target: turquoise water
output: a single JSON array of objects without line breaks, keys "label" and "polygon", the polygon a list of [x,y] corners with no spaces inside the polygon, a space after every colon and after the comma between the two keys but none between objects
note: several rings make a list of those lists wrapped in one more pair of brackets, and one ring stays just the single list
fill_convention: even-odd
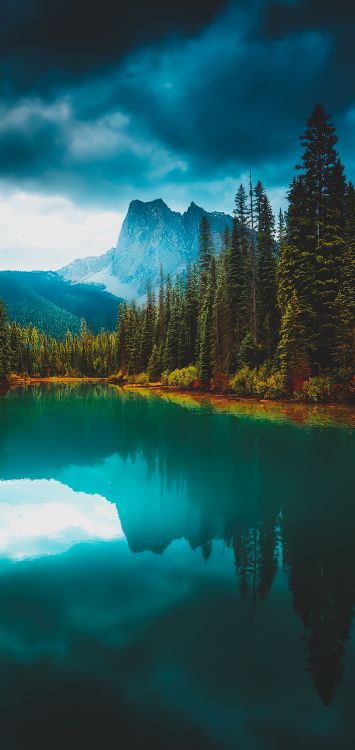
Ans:
[{"label": "turquoise water", "polygon": [[257,414],[221,413],[209,404],[163,398],[101,386],[40,386],[8,392],[0,397],[0,727],[2,750],[54,750],[61,748],[199,748],[229,750],[305,750],[354,747],[355,644],[352,615],[355,598],[355,515],[352,483],[354,444],[350,429],[330,425],[303,426]]}]

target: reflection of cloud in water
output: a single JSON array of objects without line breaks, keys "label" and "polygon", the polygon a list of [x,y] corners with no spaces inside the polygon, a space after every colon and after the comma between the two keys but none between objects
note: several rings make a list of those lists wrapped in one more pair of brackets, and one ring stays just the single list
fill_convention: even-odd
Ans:
[{"label": "reflection of cloud in water", "polygon": [[25,480],[0,482],[0,557],[17,560],[51,554],[61,553],[80,541],[95,540],[110,540],[124,537],[116,507],[99,494],[91,495],[81,492],[75,492],[66,485],[54,480]]}]

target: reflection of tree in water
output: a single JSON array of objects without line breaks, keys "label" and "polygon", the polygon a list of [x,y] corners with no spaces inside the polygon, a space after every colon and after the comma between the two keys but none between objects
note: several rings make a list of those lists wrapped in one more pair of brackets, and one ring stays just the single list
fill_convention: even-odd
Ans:
[{"label": "reflection of tree in water", "polygon": [[206,540],[201,546],[202,554],[206,562],[208,560],[212,552],[213,543],[212,540]]},{"label": "reflection of tree in water", "polygon": [[278,528],[276,524],[269,521],[261,521],[258,525],[233,537],[233,545],[236,569],[239,575],[241,597],[245,599],[252,595],[254,609],[257,595],[264,599],[270,590],[277,571],[278,563]]},{"label": "reflection of tree in water", "polygon": [[[342,678],[346,641],[349,637],[355,594],[355,547],[353,542],[354,514],[349,488],[352,461],[351,440],[336,430],[300,429],[290,426],[213,414],[206,406],[197,414],[176,404],[167,404],[158,398],[147,398],[131,393],[120,394],[110,389],[65,386],[36,389],[0,399],[2,429],[0,435],[1,474],[3,478],[52,477],[67,465],[85,466],[117,453],[123,461],[142,459],[147,468],[147,482],[158,472],[162,490],[179,489],[189,500],[180,530],[193,547],[199,546],[207,564],[212,553],[213,539],[223,539],[233,550],[241,595],[253,606],[270,592],[277,570],[279,554],[281,548],[295,610],[304,623],[309,669],[314,685],[325,705],[331,703]],[[129,541],[131,517],[129,505],[118,508]],[[173,526],[170,539],[157,539],[153,549],[162,551],[175,536]],[[156,512],[163,513],[163,502],[158,501]],[[198,528],[191,523],[192,517],[198,518]]]},{"label": "reflection of tree in water", "polygon": [[[278,551],[281,546],[295,610],[301,618],[305,627],[304,641],[308,652],[308,664],[306,668],[310,673],[315,687],[324,705],[329,705],[333,700],[342,680],[346,642],[350,636],[353,608],[355,601],[355,554],[351,534],[347,533],[347,539],[331,532],[332,517],[329,517],[330,528],[323,529],[327,534],[319,538],[316,532],[308,542],[301,527],[297,529],[290,521],[286,510],[282,513],[281,528],[284,539],[280,539],[279,519],[275,519],[275,524],[260,522],[258,526],[238,531],[232,538],[236,570],[239,577],[239,587],[242,598],[252,603],[253,611],[256,611],[257,597],[265,598],[271,589],[278,568]],[[349,530],[353,528],[351,516],[348,525]]]},{"label": "reflection of tree in water", "polygon": [[[284,557],[295,609],[302,619],[306,630],[304,637],[308,652],[308,670],[324,705],[329,705],[333,700],[342,679],[344,668],[345,645],[350,636],[353,607],[355,602],[355,556],[352,531],[354,526],[352,509],[347,497],[343,496],[338,499],[336,507],[325,502],[319,507],[316,501],[309,506],[301,527],[292,515],[285,512],[283,517]],[[342,522],[337,521],[337,514]]]}]

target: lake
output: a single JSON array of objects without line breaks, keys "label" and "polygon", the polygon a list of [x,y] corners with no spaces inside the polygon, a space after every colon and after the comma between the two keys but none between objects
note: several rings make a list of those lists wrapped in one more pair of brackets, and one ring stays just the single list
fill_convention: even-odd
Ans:
[{"label": "lake", "polygon": [[0,396],[0,723],[2,750],[113,749],[121,748],[253,750],[341,750],[354,747],[355,639],[352,616],[355,599],[355,512],[353,483],[354,443],[347,410],[249,405],[95,385],[57,385],[37,385],[10,391]]}]

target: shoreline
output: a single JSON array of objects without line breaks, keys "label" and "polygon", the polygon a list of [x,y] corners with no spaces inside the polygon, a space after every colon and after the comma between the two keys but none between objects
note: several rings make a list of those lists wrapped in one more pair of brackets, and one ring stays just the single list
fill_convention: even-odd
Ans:
[{"label": "shoreline", "polygon": [[226,394],[181,390],[172,387],[155,385],[151,387],[132,384],[125,386],[124,390],[140,393],[144,397],[148,397],[154,392],[160,397],[166,400],[194,410],[204,406],[211,407],[220,413],[228,413],[238,417],[253,416],[262,419],[272,419],[277,422],[290,421],[295,424],[306,426],[340,426],[355,430],[355,410],[354,405],[347,403],[308,403],[292,400],[287,401],[238,397],[231,394]]},{"label": "shoreline", "polygon": [[152,382],[145,385],[125,382],[113,377],[81,377],[65,376],[31,377],[12,376],[0,380],[0,393],[19,387],[46,384],[105,384],[128,391],[146,394],[150,392],[163,396],[170,396],[183,399],[187,399],[198,404],[208,399],[214,405],[223,409],[235,405],[253,408],[259,407],[266,412],[278,408],[286,413],[291,413],[301,409],[307,410],[311,409],[349,412],[355,418],[355,411],[354,404],[350,402],[330,402],[306,403],[296,399],[289,399],[277,400],[237,396],[231,393],[182,389],[172,386],[164,385],[160,382]]},{"label": "shoreline", "polygon": [[122,392],[135,393],[142,398],[148,399],[156,396],[168,402],[190,410],[209,413],[212,411],[216,413],[233,415],[237,418],[253,417],[259,420],[271,420],[276,423],[283,423],[288,422],[301,427],[339,427],[352,433],[355,428],[355,411],[354,404],[341,402],[333,403],[306,403],[294,400],[272,400],[247,397],[239,397],[232,394],[207,391],[184,390],[162,384],[158,382],[144,385],[118,382],[117,378],[64,377],[43,377],[27,378],[13,377],[5,381],[0,381],[0,396],[20,388],[33,387],[61,384],[65,385],[96,384],[104,384]]}]

